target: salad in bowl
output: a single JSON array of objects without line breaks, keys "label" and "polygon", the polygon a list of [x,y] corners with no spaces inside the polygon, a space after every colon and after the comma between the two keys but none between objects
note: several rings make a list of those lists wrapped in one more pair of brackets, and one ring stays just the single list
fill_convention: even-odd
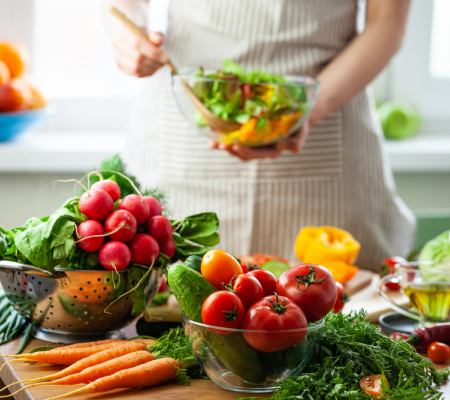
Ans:
[{"label": "salad in bowl", "polygon": [[[208,72],[200,68],[194,73],[180,74],[174,74],[172,80],[175,99],[183,115],[203,133],[220,143],[231,144],[237,143],[253,147],[271,145],[284,139],[299,129],[313,107],[318,93],[319,84],[315,79],[308,77],[275,75],[257,70],[247,72],[239,65],[230,60],[226,60],[221,70],[214,72]],[[197,98],[211,114],[223,120],[231,122],[232,129],[228,133],[212,127],[197,104]],[[192,102],[192,92],[196,98]]]}]

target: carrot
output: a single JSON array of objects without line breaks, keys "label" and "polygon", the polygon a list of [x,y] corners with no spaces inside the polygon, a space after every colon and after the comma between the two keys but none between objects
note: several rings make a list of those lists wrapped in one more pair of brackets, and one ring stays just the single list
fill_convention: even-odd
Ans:
[{"label": "carrot", "polygon": [[112,375],[98,379],[82,388],[70,392],[62,395],[46,399],[47,400],[53,400],[77,394],[88,393],[96,393],[110,391],[118,388],[137,389],[142,387],[151,386],[171,380],[176,377],[181,366],[179,362],[171,358],[161,358],[163,359],[154,360],[142,365],[122,371],[117,372]]},{"label": "carrot", "polygon": [[83,383],[88,384],[96,380],[113,374],[117,372],[133,368],[154,360],[154,356],[146,350],[142,350],[125,355],[85,369],[82,372],[49,382],[44,382],[32,384],[22,388],[19,390],[6,396],[1,396],[0,398],[6,398],[4,397],[14,396],[18,393],[26,389],[37,386],[46,385],[73,385]]},{"label": "carrot", "polygon": [[18,383],[24,383],[39,382],[58,379],[66,377],[70,375],[78,373],[86,369],[120,357],[124,355],[138,351],[145,351],[149,354],[147,347],[141,343],[126,342],[126,343],[119,346],[103,350],[103,351],[91,355],[54,374],[39,378],[15,382],[5,387],[4,389]]},{"label": "carrot", "polygon": [[15,359],[5,362],[0,369],[0,371],[7,364],[14,361],[22,361],[46,363],[53,364],[70,365],[84,358],[110,348],[121,346],[123,344],[115,342],[113,343],[105,344],[100,346],[81,348],[68,348],[70,349],[59,348],[48,351],[37,352],[32,354],[10,355],[3,355],[3,357],[16,357]]},{"label": "carrot", "polygon": [[121,342],[125,343],[126,341],[127,340],[113,339],[108,339],[106,340],[97,341],[95,342],[79,343],[66,346],[62,347],[65,349],[74,348],[78,348],[93,347],[116,342]]}]

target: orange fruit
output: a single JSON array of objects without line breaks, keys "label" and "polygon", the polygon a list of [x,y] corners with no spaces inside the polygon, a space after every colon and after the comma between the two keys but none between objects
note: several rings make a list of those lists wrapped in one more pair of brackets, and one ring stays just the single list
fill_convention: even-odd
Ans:
[{"label": "orange fruit", "polygon": [[28,49],[22,44],[13,42],[0,42],[0,59],[8,68],[12,79],[20,77],[27,67],[29,62],[29,58],[30,58]]},{"label": "orange fruit", "polygon": [[34,86],[30,84],[28,84],[31,90],[32,95],[32,99],[30,104],[30,108],[33,109],[45,107],[47,105],[47,101],[46,100],[42,94],[39,89],[38,89]]},{"label": "orange fruit", "polygon": [[24,80],[20,79],[14,79],[7,83],[0,86],[0,112],[8,112],[17,111],[29,108],[33,97],[30,89],[28,85]]},{"label": "orange fruit", "polygon": [[4,62],[0,60],[0,85],[3,84],[8,83],[10,80],[11,79],[9,70],[5,63]]}]

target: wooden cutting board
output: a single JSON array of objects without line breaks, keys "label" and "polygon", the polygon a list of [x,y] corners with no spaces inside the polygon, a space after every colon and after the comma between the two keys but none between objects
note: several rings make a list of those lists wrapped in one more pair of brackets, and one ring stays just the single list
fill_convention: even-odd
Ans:
[{"label": "wooden cutting board", "polygon": [[[379,316],[387,312],[394,311],[378,297],[377,293],[380,277],[376,274],[372,273],[371,282],[365,287],[350,295],[350,299],[345,305],[343,311],[345,314],[353,310],[359,310],[363,307],[368,313],[368,317],[372,323],[378,323]],[[410,302],[407,296],[401,291],[389,291],[389,296],[400,305],[405,306],[409,306]],[[347,283],[350,284],[357,276]],[[367,271],[357,271],[360,272],[369,272]],[[357,282],[355,282],[355,287],[357,286]]]},{"label": "wooden cutting board", "polygon": [[343,286],[345,286],[345,290],[348,296],[351,296],[356,293],[371,285],[372,280],[375,275],[372,271],[364,270],[359,270],[354,277]]}]

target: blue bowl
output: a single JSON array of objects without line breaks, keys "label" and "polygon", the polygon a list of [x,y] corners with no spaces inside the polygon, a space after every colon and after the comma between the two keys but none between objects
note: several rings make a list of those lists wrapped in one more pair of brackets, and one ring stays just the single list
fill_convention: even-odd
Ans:
[{"label": "blue bowl", "polygon": [[0,142],[6,141],[23,132],[32,130],[37,131],[44,127],[55,112],[55,106],[50,105],[43,108],[31,110],[17,111],[19,112],[0,113]]}]

